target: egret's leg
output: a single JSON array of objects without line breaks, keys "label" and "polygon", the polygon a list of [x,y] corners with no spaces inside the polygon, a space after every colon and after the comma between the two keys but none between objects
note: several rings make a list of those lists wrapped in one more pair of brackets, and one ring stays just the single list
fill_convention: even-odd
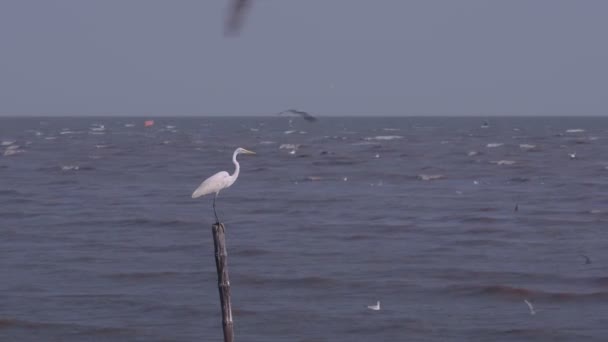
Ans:
[{"label": "egret's leg", "polygon": [[214,214],[216,219],[216,223],[220,224],[219,223],[219,219],[216,212],[216,204],[217,192],[214,196],[213,205]]}]

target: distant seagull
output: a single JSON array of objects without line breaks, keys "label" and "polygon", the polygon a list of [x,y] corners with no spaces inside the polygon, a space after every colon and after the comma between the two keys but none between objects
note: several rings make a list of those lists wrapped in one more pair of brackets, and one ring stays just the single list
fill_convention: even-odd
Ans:
[{"label": "distant seagull", "polygon": [[317,120],[318,119],[307,112],[294,109],[289,109],[278,113],[278,115],[289,114],[293,114],[301,116],[304,119],[310,122],[313,122]]},{"label": "distant seagull", "polygon": [[587,256],[583,254],[579,255],[585,259],[585,264],[590,264],[592,263],[590,258]]},{"label": "distant seagull", "polygon": [[524,299],[524,301],[528,306],[530,310],[530,314],[532,315],[536,315],[534,314],[536,313],[533,306],[528,300]]},{"label": "distant seagull", "polygon": [[376,305],[371,305],[367,306],[369,310],[370,309],[375,311],[379,311],[380,309],[380,301],[377,301]]},{"label": "distant seagull", "polygon": [[576,153],[570,153],[569,155],[570,159],[576,159]]},{"label": "distant seagull", "polygon": [[244,18],[246,13],[251,6],[252,0],[230,0],[229,11],[226,19],[225,28],[225,35],[230,35],[239,33],[243,24]]}]

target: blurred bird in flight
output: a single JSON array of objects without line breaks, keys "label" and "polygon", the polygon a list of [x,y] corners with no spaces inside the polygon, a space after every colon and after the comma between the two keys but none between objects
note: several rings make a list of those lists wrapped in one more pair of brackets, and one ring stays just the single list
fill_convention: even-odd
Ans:
[{"label": "blurred bird in flight", "polygon": [[225,28],[225,35],[235,35],[239,33],[242,27],[244,19],[246,13],[251,7],[252,0],[230,0],[229,11],[226,19]]}]

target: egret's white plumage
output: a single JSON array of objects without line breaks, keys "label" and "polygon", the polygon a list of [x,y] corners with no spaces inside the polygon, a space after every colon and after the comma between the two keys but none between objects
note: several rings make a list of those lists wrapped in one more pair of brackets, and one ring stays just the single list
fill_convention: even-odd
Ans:
[{"label": "egret's white plumage", "polygon": [[237,165],[237,170],[232,178],[229,173],[225,171],[221,171],[208,178],[200,184],[200,186],[192,193],[192,198],[197,198],[208,194],[215,193],[219,193],[219,191],[232,185],[235,181],[238,174],[239,169]]},{"label": "egret's white plumage", "polygon": [[239,147],[234,151],[232,159],[236,169],[232,175],[225,171],[221,171],[204,180],[196,190],[192,193],[192,198],[196,198],[213,193],[215,194],[213,203],[213,207],[217,222],[219,222],[215,209],[215,200],[220,191],[231,186],[235,182],[239,175],[240,171],[240,166],[236,158],[238,154],[254,154],[256,153]]}]

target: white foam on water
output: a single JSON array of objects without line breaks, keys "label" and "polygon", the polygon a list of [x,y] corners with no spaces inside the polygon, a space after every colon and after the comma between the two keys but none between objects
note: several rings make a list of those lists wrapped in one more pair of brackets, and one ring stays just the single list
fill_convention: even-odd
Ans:
[{"label": "white foam on water", "polygon": [[291,144],[281,144],[279,148],[280,149],[296,149],[301,145]]},{"label": "white foam on water", "polygon": [[524,149],[528,150],[536,148],[536,145],[530,144],[521,144],[518,146],[522,149]]},{"label": "white foam on water", "polygon": [[75,170],[79,170],[79,166],[77,165],[62,165],[61,167],[62,171],[68,171]]},{"label": "white foam on water", "polygon": [[20,154],[25,152],[25,150],[15,149],[6,149],[3,154],[5,156],[10,156]]},{"label": "white foam on water", "polygon": [[368,305],[367,308],[371,310],[378,311],[381,309],[380,302],[381,301],[376,301],[378,302],[374,305]]},{"label": "white foam on water", "polygon": [[445,178],[445,176],[441,174],[420,174],[419,173],[418,178],[424,181],[428,181],[441,179]]},{"label": "white foam on water", "polygon": [[501,160],[497,161],[491,161],[491,163],[499,165],[512,165],[516,163],[515,161],[509,160]]},{"label": "white foam on water", "polygon": [[363,138],[368,141],[373,140],[391,140],[402,139],[403,137],[404,136],[396,135],[389,135],[385,136],[383,136],[367,137]]},{"label": "white foam on water", "polygon": [[485,146],[488,148],[494,148],[499,147],[505,145],[502,143],[489,143]]}]

